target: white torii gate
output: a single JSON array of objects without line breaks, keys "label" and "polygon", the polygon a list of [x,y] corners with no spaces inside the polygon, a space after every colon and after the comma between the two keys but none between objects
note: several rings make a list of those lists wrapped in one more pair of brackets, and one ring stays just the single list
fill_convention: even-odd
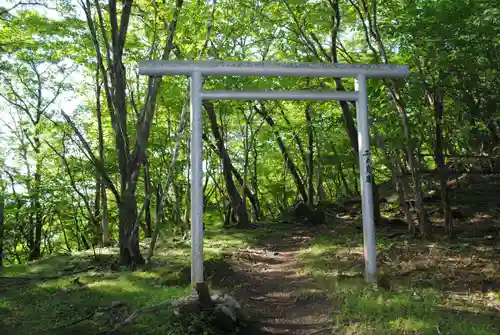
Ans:
[{"label": "white torii gate", "polygon": [[[204,280],[203,275],[203,197],[202,148],[202,100],[332,100],[355,101],[357,113],[360,177],[362,200],[362,212],[365,266],[365,280],[370,283],[376,282],[376,242],[373,216],[372,175],[367,104],[367,93],[366,82],[367,78],[395,77],[407,77],[410,72],[408,66],[402,65],[323,64],[303,63],[201,61],[160,61],[139,61],[139,74],[151,76],[180,75],[190,76],[191,147],[191,241],[191,281],[193,285]],[[355,92],[338,91],[323,91],[319,92],[303,90],[293,91],[238,91],[202,90],[202,76],[259,76],[312,77],[355,77]]]}]

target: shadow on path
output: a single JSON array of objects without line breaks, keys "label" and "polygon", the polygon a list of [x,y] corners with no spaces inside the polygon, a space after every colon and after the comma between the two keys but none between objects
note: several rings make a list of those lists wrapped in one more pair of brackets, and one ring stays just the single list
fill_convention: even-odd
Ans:
[{"label": "shadow on path", "polygon": [[[331,324],[330,315],[332,304],[328,294],[317,286],[311,277],[304,275],[302,269],[297,260],[300,249],[308,247],[312,241],[312,237],[321,233],[321,227],[309,227],[298,225],[282,227],[278,225],[273,225],[274,233],[263,233],[251,247],[239,249],[232,254],[231,261],[234,270],[247,279],[238,285],[234,285],[232,294],[242,303],[244,310],[249,311],[254,318],[260,321],[260,334],[307,334],[327,327]],[[276,231],[282,229],[277,235]]]}]

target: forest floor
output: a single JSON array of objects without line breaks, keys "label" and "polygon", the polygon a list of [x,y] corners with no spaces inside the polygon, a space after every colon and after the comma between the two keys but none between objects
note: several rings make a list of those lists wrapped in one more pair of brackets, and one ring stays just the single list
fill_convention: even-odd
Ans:
[{"label": "forest floor", "polygon": [[[213,292],[227,292],[236,298],[252,319],[260,322],[243,330],[245,334],[360,334],[462,334],[473,335],[500,334],[500,189],[500,176],[464,176],[450,183],[456,234],[452,240],[444,238],[439,217],[439,200],[431,196],[427,197],[426,206],[435,227],[433,238],[425,241],[407,236],[404,227],[388,224],[377,230],[378,265],[384,274],[384,284],[377,288],[363,283],[363,254],[359,204],[337,210],[325,224],[312,226],[299,222],[266,222],[259,228],[246,231],[207,229],[204,247],[206,255],[205,276]],[[177,317],[164,302],[186,296],[189,292],[189,242],[165,237],[156,252],[153,264],[132,271],[116,265],[116,250],[111,248],[49,257],[34,263],[7,267],[0,278],[0,334],[223,334],[220,330],[208,327],[205,319]],[[383,206],[383,216],[395,217],[399,215],[390,202]]]}]

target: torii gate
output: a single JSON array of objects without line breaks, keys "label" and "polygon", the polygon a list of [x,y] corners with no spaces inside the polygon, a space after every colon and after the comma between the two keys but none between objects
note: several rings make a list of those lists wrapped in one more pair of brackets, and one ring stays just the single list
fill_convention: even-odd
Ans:
[{"label": "torii gate", "polygon": [[[180,75],[190,77],[191,157],[191,281],[193,285],[203,281],[203,202],[202,143],[202,100],[314,100],[319,101],[330,100],[355,101],[357,113],[360,177],[362,200],[362,212],[365,266],[365,280],[370,283],[376,282],[376,243],[374,221],[372,191],[372,175],[367,104],[367,93],[366,82],[367,78],[397,77],[407,77],[410,72],[407,65],[322,64],[304,63],[245,62],[213,61],[159,61],[139,61],[139,74],[151,76]],[[254,76],[317,77],[355,77],[355,91],[350,92],[340,91],[309,91],[305,90],[287,91],[268,90],[264,91],[248,91],[202,90],[202,76]]]}]

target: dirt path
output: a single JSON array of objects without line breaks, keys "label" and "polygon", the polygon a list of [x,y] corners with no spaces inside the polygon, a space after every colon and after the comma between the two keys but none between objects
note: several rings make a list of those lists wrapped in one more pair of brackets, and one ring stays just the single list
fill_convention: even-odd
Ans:
[{"label": "dirt path", "polygon": [[299,250],[308,246],[312,240],[311,228],[304,227],[291,229],[287,226],[287,234],[283,237],[271,236],[262,240],[257,246],[237,251],[234,256],[234,269],[246,277],[247,281],[234,293],[241,302],[245,309],[261,322],[260,329],[261,334],[309,334],[322,329],[326,330],[315,334],[329,334],[327,328],[331,325],[330,318],[330,312],[332,304],[325,292],[321,291],[311,278],[301,273],[301,267],[297,260]]}]

